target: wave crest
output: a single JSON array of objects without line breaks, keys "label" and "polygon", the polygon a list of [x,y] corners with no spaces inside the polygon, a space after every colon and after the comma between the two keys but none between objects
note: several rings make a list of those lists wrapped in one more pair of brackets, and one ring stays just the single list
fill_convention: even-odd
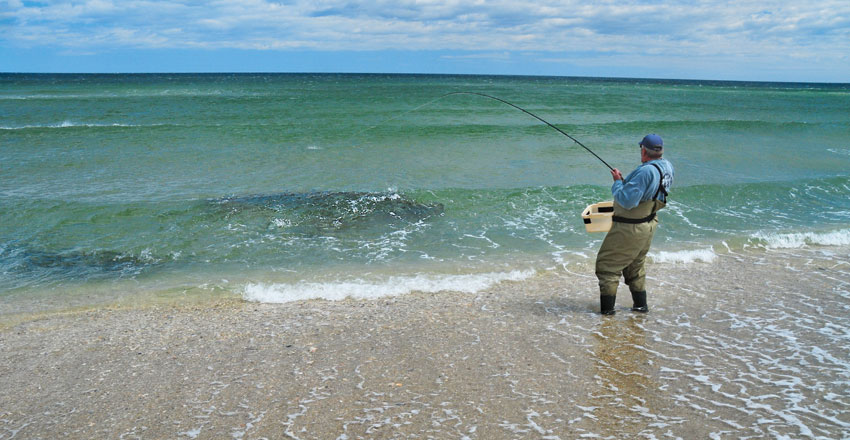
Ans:
[{"label": "wave crest", "polygon": [[372,299],[397,296],[413,292],[436,293],[442,291],[457,291],[467,293],[474,293],[488,288],[503,281],[520,281],[535,275],[533,270],[515,270],[508,272],[496,272],[477,274],[455,275],[434,275],[392,276],[383,281],[372,281],[362,280],[323,282],[300,282],[292,284],[282,284],[250,283],[245,286],[242,296],[246,301],[266,303],[282,303],[305,300],[320,299],[335,301],[347,299]]},{"label": "wave crest", "polygon": [[88,128],[111,127],[141,127],[158,126],[163,124],[140,125],[136,124],[114,123],[82,123],[67,121],[62,121],[64,122],[53,124],[27,125],[19,126],[0,126],[0,130],[19,130],[38,129],[69,128],[84,127]]},{"label": "wave crest", "polygon": [[850,245],[850,229],[845,229],[829,232],[819,232],[787,233],[783,234],[777,233],[758,233],[753,236],[754,239],[768,248],[784,249],[799,248],[813,245],[818,246],[843,246]]},{"label": "wave crest", "polygon": [[648,256],[656,263],[688,263],[701,262],[712,263],[717,257],[717,255],[712,248],[707,249],[675,251],[671,252],[663,251],[649,253]]}]

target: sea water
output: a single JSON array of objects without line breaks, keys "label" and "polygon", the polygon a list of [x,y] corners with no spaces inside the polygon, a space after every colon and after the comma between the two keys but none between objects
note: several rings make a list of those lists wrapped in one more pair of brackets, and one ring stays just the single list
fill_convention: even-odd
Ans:
[{"label": "sea water", "polygon": [[592,260],[604,234],[586,234],[579,212],[588,204],[611,198],[609,168],[578,145],[543,123],[505,104],[476,95],[444,95],[458,90],[489,94],[518,105],[566,131],[624,174],[639,164],[639,140],[649,132],[665,138],[665,157],[675,165],[676,178],[650,257],[653,262],[712,262],[720,251],[850,244],[850,85],[541,77],[325,74],[189,74],[99,75],[1,74],[0,87],[0,313],[15,313],[115,301],[121,296],[168,295],[234,295],[257,301],[279,302],[315,298],[371,298],[414,291],[475,291],[504,280],[518,280]]}]

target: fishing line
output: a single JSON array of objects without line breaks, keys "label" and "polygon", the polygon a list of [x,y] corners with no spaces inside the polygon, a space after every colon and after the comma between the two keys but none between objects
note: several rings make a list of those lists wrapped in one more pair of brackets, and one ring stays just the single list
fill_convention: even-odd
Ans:
[{"label": "fishing line", "polygon": [[437,101],[452,95],[475,95],[495,100],[521,111],[531,116],[547,125],[568,138],[586,150],[600,161],[606,166],[613,171],[613,168],[604,160],[589,148],[575,138],[549,122],[529,111],[512,103],[500,98],[486,94],[477,92],[459,91],[445,94],[434,99],[379,123],[357,133],[358,134],[368,130],[376,128],[378,126],[399,118],[409,113],[416,111]]}]

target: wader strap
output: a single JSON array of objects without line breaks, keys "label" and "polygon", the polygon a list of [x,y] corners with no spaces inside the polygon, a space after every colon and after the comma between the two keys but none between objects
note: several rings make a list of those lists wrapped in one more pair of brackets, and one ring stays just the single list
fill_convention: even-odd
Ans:
[{"label": "wader strap", "polygon": [[667,190],[663,187],[663,173],[659,166],[655,163],[651,163],[651,165],[655,167],[658,170],[660,179],[659,180],[659,186],[652,200],[657,200],[658,196],[659,193],[663,193],[666,203],[666,199],[668,195],[668,194]]},{"label": "wader strap", "polygon": [[656,214],[654,211],[653,213],[646,217],[645,218],[637,219],[615,216],[612,217],[612,221],[615,222],[633,224],[637,224],[649,222],[655,218]]},{"label": "wader strap", "polygon": [[[612,217],[612,221],[615,222],[631,224],[639,224],[649,222],[655,218],[658,209],[654,209],[650,215],[646,217],[638,219],[615,216]],[[658,189],[651,201],[657,201],[659,193],[663,193],[666,203],[666,199],[669,194],[663,186],[663,173],[658,165],[654,163],[650,164],[658,170],[660,176]]]}]

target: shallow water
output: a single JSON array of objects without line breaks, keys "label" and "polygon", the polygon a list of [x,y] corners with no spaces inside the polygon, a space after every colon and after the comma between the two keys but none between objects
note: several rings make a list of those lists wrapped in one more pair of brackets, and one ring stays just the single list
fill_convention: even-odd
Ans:
[{"label": "shallow water", "polygon": [[712,263],[658,263],[650,266],[650,314],[632,313],[626,288],[621,289],[616,316],[606,317],[597,314],[598,300],[593,294],[594,278],[587,270],[549,272],[469,293],[414,294],[369,301],[314,301],[229,306],[96,311],[36,319],[0,333],[5,355],[0,361],[0,381],[9,392],[0,398],[0,438],[64,435],[68,438],[112,437],[357,439],[362,438],[651,438],[792,438],[825,439],[846,438],[850,423],[850,344],[850,269],[846,257],[849,247],[719,252]]},{"label": "shallow water", "polygon": [[[847,343],[850,301],[850,273],[845,246],[836,256],[831,250],[771,251],[760,257],[749,254],[729,254],[720,256],[714,265],[697,265],[686,271],[656,273],[657,291],[673,290],[679,295],[667,298],[646,317],[632,316],[602,323],[595,332],[594,351],[599,372],[598,384],[611,387],[611,394],[598,400],[601,413],[613,407],[619,425],[630,426],[653,419],[656,438],[682,424],[714,438],[842,438],[850,427],[847,398],[850,356]],[[682,407],[701,415],[702,426],[695,428],[692,417],[677,415],[674,409]],[[617,388],[627,374],[636,380],[625,389]],[[671,406],[673,415],[660,410]],[[739,268],[735,265],[754,265],[750,268]]]}]

